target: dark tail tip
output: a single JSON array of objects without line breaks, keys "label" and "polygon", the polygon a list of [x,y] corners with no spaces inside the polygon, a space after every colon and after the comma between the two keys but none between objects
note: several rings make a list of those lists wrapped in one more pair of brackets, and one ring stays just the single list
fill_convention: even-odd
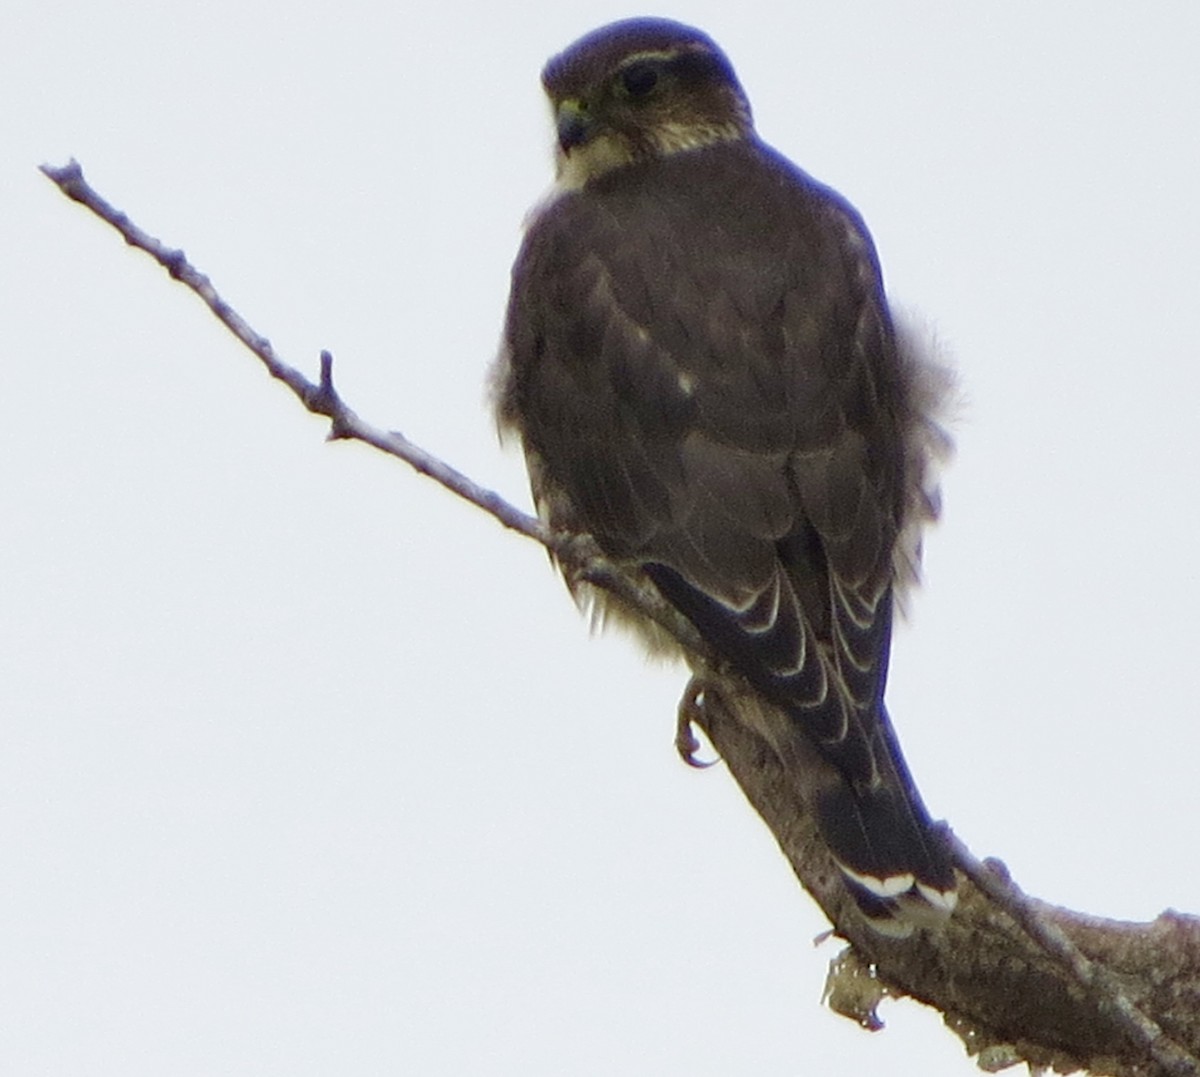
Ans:
[{"label": "dark tail tip", "polygon": [[866,790],[856,789],[847,783],[823,790],[816,805],[818,826],[843,876],[848,890],[869,925],[886,936],[907,937],[916,926],[935,927],[949,918],[956,904],[956,879],[947,846],[917,798],[902,787],[882,785]]}]

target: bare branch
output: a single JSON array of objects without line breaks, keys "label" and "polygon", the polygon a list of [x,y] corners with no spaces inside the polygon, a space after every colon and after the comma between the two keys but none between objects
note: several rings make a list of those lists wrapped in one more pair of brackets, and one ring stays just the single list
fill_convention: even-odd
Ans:
[{"label": "bare branch", "polygon": [[496,518],[501,524],[542,544],[574,577],[606,590],[659,623],[713,679],[702,693],[690,686],[681,705],[676,744],[687,762],[696,763],[691,724],[699,724],[779,843],[801,882],[854,950],[835,961],[827,997],[834,1008],[869,1028],[883,1027],[874,1010],[881,997],[907,995],[937,1008],[983,1067],[1020,1063],[1127,1077],[1196,1077],[1200,1071],[1200,920],[1169,911],[1150,924],[1121,924],[1046,905],[1024,895],[998,861],[980,862],[952,837],[957,866],[965,877],[958,909],[945,928],[901,940],[883,938],[868,929],[856,915],[799,796],[768,744],[738,712],[743,703],[763,707],[745,684],[720,667],[690,624],[649,585],[604,557],[591,537],[555,532],[397,433],[369,425],[344,403],[334,387],[330,352],[321,353],[319,379],[315,384],[276,355],[269,341],[250,326],[185,257],[141,229],[88,185],[77,162],[41,169],[67,195],[116,228],[129,244],[146,252],[192,292],[311,412],[330,419],[330,438],[358,440],[401,460]]},{"label": "bare branch", "polygon": [[590,537],[555,531],[418,446],[398,432],[385,430],[365,422],[343,402],[334,387],[332,374],[333,358],[329,351],[321,352],[319,383],[313,383],[296,368],[279,359],[268,339],[255,331],[218,292],[207,275],[192,266],[181,249],[170,248],[135,224],[129,217],[101,196],[87,181],[77,160],[60,167],[42,165],[40,170],[71,199],[80,203],[117,230],[129,245],[146,252],[174,278],[196,294],[231,333],[263,363],[270,375],[284,383],[311,413],[327,417],[331,424],[329,439],[358,440],[400,460],[491,515],[504,526],[542,544],[561,562],[570,565],[579,578],[613,593],[649,615],[682,644],[699,655],[705,652],[704,644],[689,623],[653,591],[625,575],[605,558]]},{"label": "bare branch", "polygon": [[522,533],[555,551],[570,540],[570,536],[557,535],[537,519],[522,512],[399,434],[374,427],[360,419],[341,399],[333,386],[331,353],[321,353],[320,383],[313,383],[298,370],[279,359],[268,339],[255,331],[217,291],[208,277],[190,264],[182,250],[170,248],[144,230],[95,191],[85,179],[80,165],[73,160],[59,169],[45,164],[40,169],[70,198],[82,204],[121,233],[126,243],[147,253],[174,278],[196,294],[231,333],[263,363],[270,375],[284,383],[310,412],[327,417],[331,422],[330,438],[359,440],[403,461],[489,513],[506,527]]}]

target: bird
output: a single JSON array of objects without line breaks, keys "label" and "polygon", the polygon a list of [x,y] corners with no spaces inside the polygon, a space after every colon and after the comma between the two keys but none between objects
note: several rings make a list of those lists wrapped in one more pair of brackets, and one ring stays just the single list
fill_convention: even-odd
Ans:
[{"label": "bird", "polygon": [[[872,928],[894,937],[946,921],[955,906],[955,875],[943,830],[933,823],[909,772],[884,703],[894,608],[915,576],[921,527],[938,510],[932,475],[946,436],[940,421],[947,379],[893,319],[872,239],[855,208],[759,139],[748,99],[725,53],[702,31],[665,18],[635,18],[604,25],[550,59],[541,75],[556,130],[554,187],[530,213],[512,272],[502,345],[491,376],[500,436],[520,440],[539,517],[558,530],[590,534],[608,560],[655,590],[693,626],[709,652],[778,717],[765,732],[788,773],[795,776],[854,904]],[[609,597],[606,608],[660,646],[664,634],[644,616]]]}]

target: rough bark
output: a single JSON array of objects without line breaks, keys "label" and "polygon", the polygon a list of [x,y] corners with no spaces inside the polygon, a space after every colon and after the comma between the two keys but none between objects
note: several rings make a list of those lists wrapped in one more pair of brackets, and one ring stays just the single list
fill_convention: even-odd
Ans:
[{"label": "rough bark", "polygon": [[868,1028],[880,1027],[874,1008],[882,997],[907,995],[935,1008],[984,1068],[995,1069],[1021,1061],[1066,1072],[1080,1070],[1123,1077],[1196,1073],[1195,1057],[1200,1051],[1200,919],[1168,910],[1148,925],[1105,920],[1038,902],[1021,894],[999,861],[977,862],[956,842],[961,881],[959,906],[944,929],[897,940],[877,935],[857,917],[809,817],[769,745],[708,692],[709,703],[696,717],[747,797],[769,827],[800,880],[850,946],[850,954],[834,962],[826,997],[834,1008]]}]

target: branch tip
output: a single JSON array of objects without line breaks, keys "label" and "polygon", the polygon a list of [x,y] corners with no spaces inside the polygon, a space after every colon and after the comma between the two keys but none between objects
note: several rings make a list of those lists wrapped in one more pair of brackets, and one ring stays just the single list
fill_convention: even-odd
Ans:
[{"label": "branch tip", "polygon": [[41,164],[38,169],[60,188],[67,195],[76,201],[83,201],[80,191],[80,185],[84,183],[82,168],[78,161],[72,157],[65,166],[53,166],[49,164]]}]

